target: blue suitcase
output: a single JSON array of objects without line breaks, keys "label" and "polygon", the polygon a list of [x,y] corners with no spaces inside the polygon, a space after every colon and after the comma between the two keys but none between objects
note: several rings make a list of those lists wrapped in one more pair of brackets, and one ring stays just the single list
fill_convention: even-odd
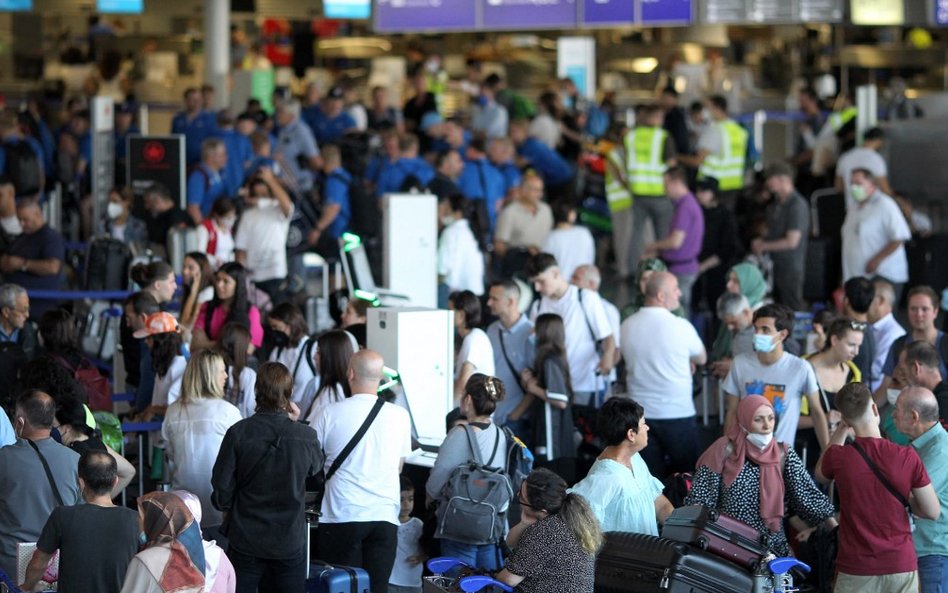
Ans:
[{"label": "blue suitcase", "polygon": [[321,563],[315,563],[310,566],[309,577],[306,582],[306,593],[370,593],[370,582],[368,574],[364,569],[337,565],[333,566]]}]

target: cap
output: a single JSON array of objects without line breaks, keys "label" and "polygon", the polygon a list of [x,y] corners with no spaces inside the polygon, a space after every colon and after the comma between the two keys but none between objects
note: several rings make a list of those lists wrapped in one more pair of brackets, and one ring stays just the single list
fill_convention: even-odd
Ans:
[{"label": "cap", "polygon": [[717,179],[713,177],[705,177],[705,178],[698,180],[696,184],[696,191],[706,191],[717,192],[719,189],[719,183]]},{"label": "cap", "polygon": [[338,99],[343,99],[345,94],[343,89],[339,86],[333,86],[327,94],[327,98]]},{"label": "cap", "polygon": [[132,333],[135,338],[139,339],[158,334],[177,332],[179,328],[176,320],[170,313],[164,312],[157,312],[147,316],[145,320],[145,327]]}]

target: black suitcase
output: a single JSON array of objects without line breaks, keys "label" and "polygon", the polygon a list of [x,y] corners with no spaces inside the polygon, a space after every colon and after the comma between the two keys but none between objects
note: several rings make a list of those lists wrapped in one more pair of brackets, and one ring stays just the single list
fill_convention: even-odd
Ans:
[{"label": "black suitcase", "polygon": [[595,573],[595,593],[751,593],[753,586],[753,577],[749,572],[720,558],[688,545],[649,535],[618,532],[605,533],[605,543],[597,558]]},{"label": "black suitcase", "polygon": [[89,245],[84,270],[84,281],[85,289],[89,291],[119,291],[128,289],[128,268],[131,261],[131,253],[129,248],[125,243],[109,237],[101,237],[93,240]]}]

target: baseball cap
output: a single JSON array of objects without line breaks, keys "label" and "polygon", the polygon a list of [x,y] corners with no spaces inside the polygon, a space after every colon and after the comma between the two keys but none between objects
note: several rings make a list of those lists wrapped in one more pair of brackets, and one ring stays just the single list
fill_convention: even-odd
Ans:
[{"label": "baseball cap", "polygon": [[158,334],[177,332],[179,328],[176,320],[170,313],[164,312],[157,312],[146,316],[144,328],[134,332],[132,337],[139,339]]},{"label": "baseball cap", "polygon": [[338,86],[333,86],[330,90],[326,96],[333,99],[344,99],[344,91],[342,87]]}]

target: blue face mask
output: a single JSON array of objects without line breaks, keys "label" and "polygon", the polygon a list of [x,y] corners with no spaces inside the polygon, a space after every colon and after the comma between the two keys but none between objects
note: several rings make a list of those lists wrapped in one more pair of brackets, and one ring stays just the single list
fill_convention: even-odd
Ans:
[{"label": "blue face mask", "polygon": [[755,351],[765,353],[773,352],[776,347],[776,344],[772,336],[755,333],[753,343]]}]

